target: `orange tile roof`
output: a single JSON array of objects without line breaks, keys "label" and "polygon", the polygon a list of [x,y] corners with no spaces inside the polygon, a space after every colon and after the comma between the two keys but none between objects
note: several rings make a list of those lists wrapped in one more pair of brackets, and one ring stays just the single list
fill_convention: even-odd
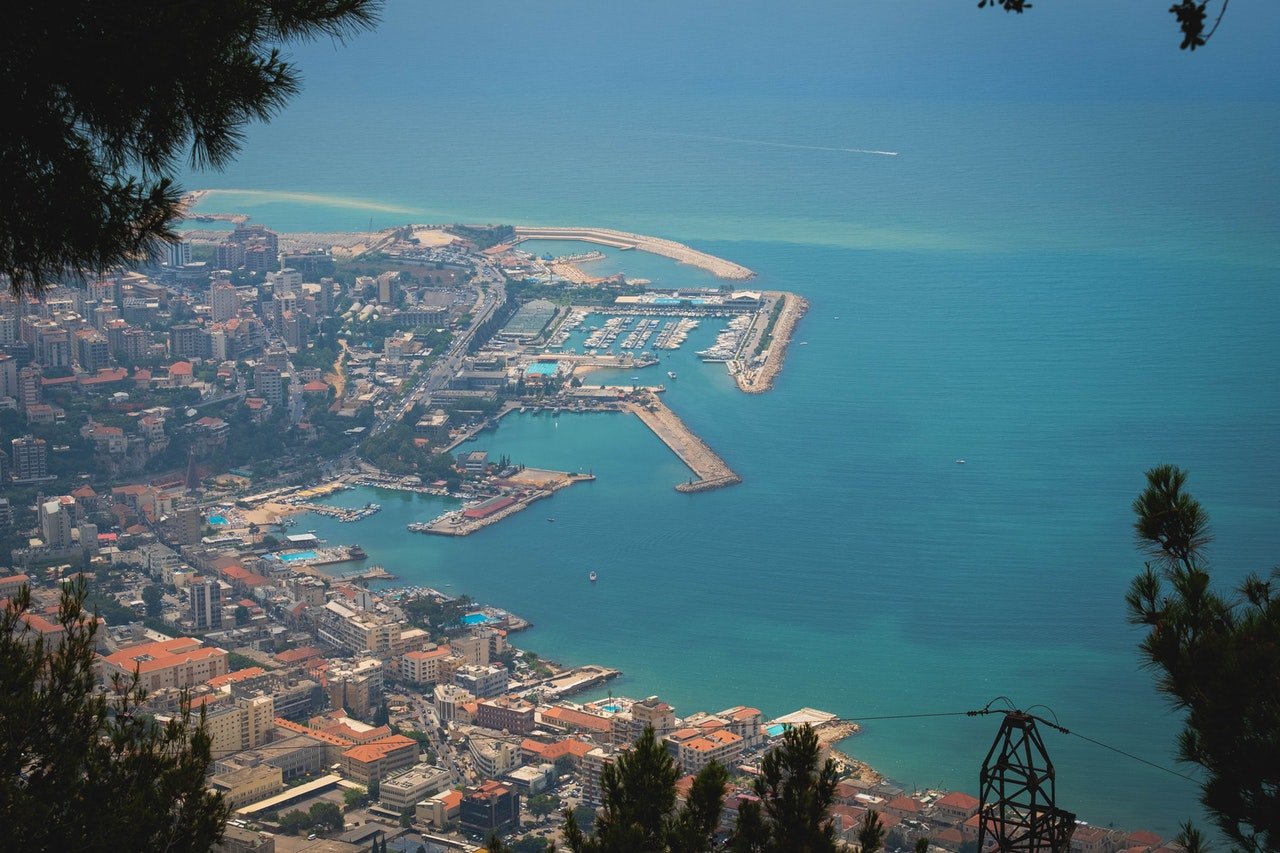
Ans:
[{"label": "orange tile roof", "polygon": [[610,731],[612,727],[611,720],[573,709],[559,706],[553,706],[541,712],[542,719],[561,723],[570,726],[604,732]]},{"label": "orange tile roof", "polygon": [[274,721],[277,728],[281,728],[296,734],[304,734],[334,745],[347,747],[352,746],[351,742],[322,731],[315,730],[278,716]]},{"label": "orange tile roof", "polygon": [[260,676],[266,674],[266,670],[260,667],[255,666],[211,678],[206,682],[210,687],[219,688],[237,682]]},{"label": "orange tile roof", "polygon": [[352,760],[367,763],[380,760],[395,751],[410,746],[417,747],[417,741],[401,735],[390,735],[382,739],[352,747],[342,754]]},{"label": "orange tile roof", "polygon": [[105,662],[122,670],[131,671],[135,669],[143,673],[164,669],[184,662],[213,658],[227,655],[221,648],[203,646],[200,641],[192,638],[174,638],[166,641],[147,643],[124,648],[104,658]]},{"label": "orange tile roof", "polygon": [[950,792],[937,801],[937,805],[941,806],[945,806],[967,810],[972,808],[976,808],[980,805],[980,801],[975,797],[966,793],[960,792]]},{"label": "orange tile roof", "polygon": [[415,651],[407,652],[404,657],[411,660],[428,660],[446,657],[452,654],[451,646],[445,645],[429,651]]},{"label": "orange tile roof", "polygon": [[920,812],[922,808],[920,802],[910,797],[904,796],[899,796],[894,798],[887,803],[886,808],[896,809],[900,811],[906,811],[914,813]]}]

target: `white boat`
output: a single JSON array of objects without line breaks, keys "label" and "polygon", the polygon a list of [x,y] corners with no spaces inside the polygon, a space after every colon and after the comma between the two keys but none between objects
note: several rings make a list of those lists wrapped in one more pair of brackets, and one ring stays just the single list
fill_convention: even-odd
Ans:
[{"label": "white boat", "polygon": [[964,459],[956,459],[955,462],[957,464],[962,465],[966,464],[966,460]]},{"label": "white boat", "polygon": [[588,578],[590,582],[595,583],[598,579],[598,575],[596,571],[593,570],[589,572]]},{"label": "white boat", "polygon": [[673,380],[677,379],[677,375],[676,372],[672,371],[668,371],[667,374],[668,377]]}]

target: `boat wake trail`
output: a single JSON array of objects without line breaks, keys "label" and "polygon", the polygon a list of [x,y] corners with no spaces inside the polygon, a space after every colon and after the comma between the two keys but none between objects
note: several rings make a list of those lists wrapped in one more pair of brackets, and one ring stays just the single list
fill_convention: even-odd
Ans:
[{"label": "boat wake trail", "polygon": [[861,154],[894,157],[899,156],[899,152],[882,150],[851,147],[842,147],[820,146],[743,138],[708,135],[668,132],[660,134],[673,137],[709,141],[716,141],[781,148]]}]

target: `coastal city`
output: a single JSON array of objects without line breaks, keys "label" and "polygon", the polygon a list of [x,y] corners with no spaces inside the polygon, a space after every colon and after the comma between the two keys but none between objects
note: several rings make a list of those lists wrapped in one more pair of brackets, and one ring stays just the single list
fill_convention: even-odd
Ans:
[{"label": "coastal city", "polygon": [[[102,624],[96,638],[101,685],[137,676],[148,694],[142,711],[162,722],[182,714],[201,721],[210,739],[213,763],[206,785],[224,796],[233,813],[217,850],[240,852],[473,851],[495,834],[525,852],[561,841],[566,812],[588,826],[602,801],[603,772],[650,727],[680,769],[679,796],[687,797],[696,774],[715,761],[731,774],[721,823],[727,832],[770,750],[794,727],[811,726],[841,774],[831,814],[841,840],[854,846],[867,811],[879,812],[892,851],[916,845],[960,853],[977,850],[980,800],[971,792],[905,787],[845,752],[859,726],[826,710],[802,706],[779,716],[764,715],[745,694],[723,708],[675,708],[659,695],[614,696],[610,662],[561,664],[519,643],[529,620],[456,591],[423,586],[369,560],[358,531],[380,505],[341,506],[333,498],[358,487],[452,498],[457,508],[407,525],[405,536],[485,536],[485,529],[596,476],[588,471],[551,471],[474,447],[513,412],[609,412],[634,416],[689,469],[671,488],[693,494],[739,485],[742,477],[663,400],[680,377],[669,358],[701,330],[714,332],[714,343],[693,353],[747,394],[766,393],[777,381],[808,303],[796,293],[749,288],[752,270],[668,240],[606,229],[413,224],[368,234],[278,233],[239,214],[189,213],[189,229],[153,263],[48,288],[36,301],[0,296],[0,599],[31,590],[24,630],[55,644],[65,630],[56,617],[64,582],[82,580]],[[711,274],[720,287],[666,288],[635,277],[591,272],[606,255],[596,248],[658,255]],[[1150,832],[1080,823],[1070,843],[1078,853],[1158,853],[1183,849]],[[308,513],[326,516],[352,531],[348,541],[329,541],[305,529]],[[537,254],[537,240],[584,244],[576,255]]]}]

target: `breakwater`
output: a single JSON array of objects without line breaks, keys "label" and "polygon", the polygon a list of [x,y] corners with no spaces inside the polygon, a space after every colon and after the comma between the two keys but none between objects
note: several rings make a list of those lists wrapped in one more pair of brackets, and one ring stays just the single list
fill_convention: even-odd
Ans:
[{"label": "breakwater", "polygon": [[637,249],[670,258],[705,270],[720,278],[735,280],[745,280],[754,277],[755,272],[743,266],[694,249],[686,245],[671,240],[602,228],[580,227],[548,227],[514,226],[516,242],[532,239],[567,240],[593,243],[620,249]]},{"label": "breakwater", "polygon": [[629,401],[621,404],[621,408],[634,414],[687,465],[697,478],[676,485],[675,489],[680,492],[693,493],[713,490],[741,483],[741,477],[729,467],[727,463],[685,425],[679,417],[655,395],[647,395],[648,399],[643,402]]}]

